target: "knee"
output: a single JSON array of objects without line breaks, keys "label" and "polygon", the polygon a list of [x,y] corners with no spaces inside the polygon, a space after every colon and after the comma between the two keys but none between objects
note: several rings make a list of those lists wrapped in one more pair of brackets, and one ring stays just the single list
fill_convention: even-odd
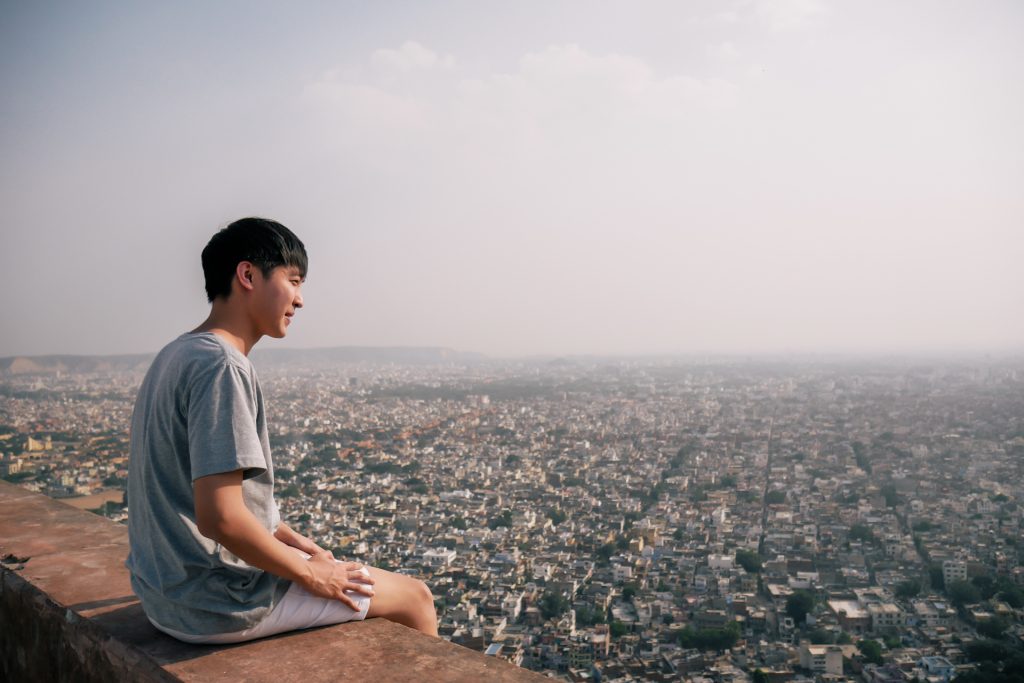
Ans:
[{"label": "knee", "polygon": [[425,614],[436,619],[436,612],[434,602],[434,597],[429,587],[422,581],[416,580],[414,588],[417,602]]}]

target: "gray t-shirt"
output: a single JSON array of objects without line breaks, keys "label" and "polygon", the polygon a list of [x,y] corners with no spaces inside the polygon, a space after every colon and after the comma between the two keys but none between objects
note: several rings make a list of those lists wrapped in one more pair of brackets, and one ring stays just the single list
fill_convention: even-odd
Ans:
[{"label": "gray t-shirt", "polygon": [[156,356],[141,386],[132,417],[128,493],[130,553],[127,560],[132,586],[149,618],[164,627],[195,635],[229,633],[250,628],[266,616],[290,585],[288,581],[247,564],[224,547],[200,534],[195,521],[193,480],[209,475],[243,469],[242,493],[246,507],[272,533],[281,521],[273,495],[273,472],[262,393],[253,367],[248,358],[214,333],[188,333],[174,340]]}]

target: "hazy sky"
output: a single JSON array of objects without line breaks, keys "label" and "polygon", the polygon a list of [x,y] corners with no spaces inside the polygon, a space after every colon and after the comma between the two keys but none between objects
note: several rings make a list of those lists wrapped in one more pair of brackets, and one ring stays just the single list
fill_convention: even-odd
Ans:
[{"label": "hazy sky", "polygon": [[270,216],[295,229],[311,253],[305,303],[281,346],[438,345],[493,354],[809,351],[1024,350],[1024,2],[753,0],[706,2],[516,2],[300,3],[277,2],[5,3],[0,7],[0,306],[0,354],[151,352],[207,315],[198,254],[213,231],[244,214]]}]

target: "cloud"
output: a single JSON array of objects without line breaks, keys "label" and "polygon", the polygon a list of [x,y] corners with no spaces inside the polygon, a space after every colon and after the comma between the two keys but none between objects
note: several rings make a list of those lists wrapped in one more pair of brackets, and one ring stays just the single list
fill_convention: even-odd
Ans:
[{"label": "cloud", "polygon": [[734,61],[740,57],[740,52],[732,41],[725,41],[723,42],[706,46],[706,52],[711,58],[728,62]]},{"label": "cloud", "polygon": [[429,70],[437,68],[452,68],[455,64],[454,56],[448,55],[440,55],[415,41],[406,41],[397,49],[378,49],[371,56],[371,62],[374,66],[406,72],[411,71]]},{"label": "cloud", "polygon": [[555,45],[523,55],[510,72],[471,73],[457,66],[453,57],[441,61],[432,50],[411,41],[396,50],[378,50],[371,55],[369,63],[403,69],[425,69],[442,61],[451,66],[432,74],[429,89],[421,79],[396,79],[356,64],[333,68],[305,88],[304,100],[338,140],[361,144],[375,140],[392,145],[398,137],[405,143],[418,141],[425,145],[505,147],[528,144],[531,149],[559,149],[588,138],[595,151],[662,134],[671,139],[673,130],[689,125],[693,116],[734,107],[740,90],[732,83],[718,79],[702,79],[683,74],[660,75],[641,58],[620,54],[594,54],[575,44]]},{"label": "cloud", "polygon": [[784,31],[802,29],[812,25],[817,18],[825,12],[825,8],[821,0],[756,0],[754,4],[754,13],[757,18],[766,24],[774,31]]}]

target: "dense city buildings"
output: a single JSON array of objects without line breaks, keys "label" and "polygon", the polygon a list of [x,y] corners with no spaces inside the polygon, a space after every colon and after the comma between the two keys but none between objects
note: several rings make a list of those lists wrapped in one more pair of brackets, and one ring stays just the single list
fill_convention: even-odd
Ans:
[{"label": "dense city buildings", "polygon": [[[281,513],[288,522],[343,557],[422,577],[434,591],[444,638],[566,681],[944,681],[1015,680],[1024,634],[1024,565],[1018,549],[1024,541],[1024,361],[1019,359],[942,361],[559,360],[547,362],[391,362],[329,363],[296,357],[259,366],[267,402]],[[122,520],[129,415],[145,361],[133,366],[84,372],[32,365],[20,373],[10,364],[0,377],[0,473],[8,480]]]}]

